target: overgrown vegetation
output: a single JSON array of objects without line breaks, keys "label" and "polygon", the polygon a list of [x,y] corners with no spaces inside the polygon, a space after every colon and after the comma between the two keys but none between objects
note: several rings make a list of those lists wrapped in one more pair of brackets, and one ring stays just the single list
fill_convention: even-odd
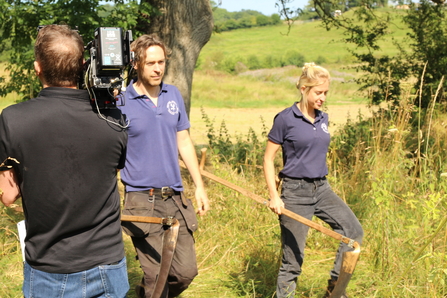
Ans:
[{"label": "overgrown vegetation", "polygon": [[280,14],[273,14],[270,16],[266,16],[258,11],[252,10],[244,10],[237,12],[229,12],[225,9],[219,8],[215,1],[211,1],[213,8],[214,25],[216,33],[217,32],[229,31],[237,29],[266,26],[273,25],[277,25],[281,23]]},{"label": "overgrown vegetation", "polygon": [[260,125],[262,126],[261,136],[258,136],[255,132],[252,127],[249,127],[248,133],[245,138],[241,135],[236,135],[235,138],[231,138],[226,127],[224,120],[221,124],[218,133],[215,131],[214,122],[208,116],[202,107],[202,120],[206,123],[207,131],[208,145],[211,150],[212,156],[215,156],[217,162],[231,165],[238,173],[245,172],[251,172],[257,175],[262,175],[263,151],[266,145],[265,141],[267,134],[267,128],[263,118],[261,117]]},{"label": "overgrown vegetation", "polygon": [[[373,103],[379,103],[383,101],[391,102],[398,106],[402,97],[402,93],[408,83],[412,84],[413,88],[420,91],[421,106],[426,109],[434,97],[440,85],[438,102],[445,102],[444,94],[447,83],[443,80],[447,63],[446,56],[447,31],[446,20],[446,7],[443,0],[422,0],[417,3],[410,2],[406,11],[395,9],[376,9],[379,2],[368,0],[341,16],[335,17],[332,13],[335,9],[339,9],[339,1],[329,1],[313,0],[312,3],[315,10],[321,18],[327,30],[336,29],[343,32],[345,42],[355,46],[351,52],[357,63],[354,67],[365,75],[357,79],[363,89],[369,91]],[[401,42],[395,41],[391,43],[400,52],[396,55],[384,53],[381,43],[384,39],[388,39],[390,33],[401,28],[408,30],[406,39]],[[419,88],[423,83],[427,88]]]},{"label": "overgrown vegetation", "polygon": [[[347,202],[360,219],[366,232],[361,258],[349,288],[349,293],[355,297],[444,297],[447,293],[445,262],[447,258],[446,239],[447,227],[443,214],[447,211],[447,174],[446,157],[447,128],[446,107],[433,101],[433,107],[426,112],[413,104],[412,93],[406,92],[398,109],[380,109],[372,118],[365,118],[361,115],[347,123],[333,138],[328,158],[330,170],[329,178],[333,187]],[[207,288],[215,297],[273,297],[275,288],[274,281],[279,262],[279,247],[272,251],[271,245],[280,244],[276,220],[264,209],[245,198],[234,199],[234,194],[223,195],[230,191],[210,183],[209,188],[216,190],[211,194],[216,205],[211,218],[203,218],[206,224],[199,234],[199,240],[206,235],[203,243],[205,251],[222,249],[221,257],[202,264],[204,270],[185,297],[201,297],[199,289]],[[251,149],[253,155],[263,155],[263,148],[251,145],[251,130],[247,135],[247,145],[235,146],[225,134],[225,124],[221,123],[218,137],[211,127],[209,137],[213,154],[209,158],[208,169],[220,176],[263,196],[267,196],[262,174],[257,169],[240,171],[240,161],[234,157],[245,154],[247,146]],[[305,273],[300,280],[300,297],[319,297],[323,291],[325,278],[337,245],[317,232],[312,232],[309,238],[308,249],[310,260],[306,262]],[[230,221],[242,231],[239,237],[227,231],[232,239],[227,250],[218,246],[208,247],[220,235],[210,231],[219,228],[220,223],[213,223],[213,216],[225,222]],[[252,216],[258,220],[250,229],[238,225],[239,219],[250,225]],[[256,237],[263,230],[276,230],[276,233],[262,234],[262,238]],[[227,280],[211,281],[212,273]],[[224,266],[212,271],[213,262]],[[235,267],[238,268],[236,283],[233,278]],[[222,151],[229,157],[222,162]],[[245,251],[244,257],[237,254],[240,249]],[[281,162],[279,156],[277,165],[279,171]],[[317,259],[327,260],[318,264]],[[232,229],[226,224],[224,229]]]}]

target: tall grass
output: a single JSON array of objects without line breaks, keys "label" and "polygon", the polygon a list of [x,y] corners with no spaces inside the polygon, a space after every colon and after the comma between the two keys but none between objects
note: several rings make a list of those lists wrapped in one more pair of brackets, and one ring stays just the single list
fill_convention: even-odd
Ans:
[{"label": "tall grass", "polygon": [[0,273],[0,297],[10,298],[23,297],[21,290],[22,278],[22,259],[16,223],[23,219],[23,214],[19,206],[15,205],[10,208],[5,207],[1,203],[0,208]]}]

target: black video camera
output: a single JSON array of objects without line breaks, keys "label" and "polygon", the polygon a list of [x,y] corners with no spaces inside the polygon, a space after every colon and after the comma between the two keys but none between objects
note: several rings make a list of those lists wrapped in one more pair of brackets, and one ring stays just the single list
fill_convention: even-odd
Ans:
[{"label": "black video camera", "polygon": [[[124,83],[123,74],[125,70],[130,64],[133,59],[133,54],[130,50],[130,45],[132,41],[132,30],[127,30],[123,35],[123,29],[118,27],[98,27],[94,33],[94,40],[90,41],[84,49],[89,52],[89,57],[84,66],[84,78],[81,83],[80,88],[88,90],[92,99],[96,104],[99,109],[116,108],[116,94],[113,92],[120,93]],[[120,103],[122,106],[124,103]]]}]

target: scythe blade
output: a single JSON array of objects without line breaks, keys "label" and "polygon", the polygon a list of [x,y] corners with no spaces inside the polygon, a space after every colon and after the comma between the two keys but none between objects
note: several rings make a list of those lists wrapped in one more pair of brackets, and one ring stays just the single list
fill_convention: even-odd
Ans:
[{"label": "scythe blade", "polygon": [[176,247],[178,235],[180,224],[178,220],[170,217],[166,218],[162,218],[141,216],[123,215],[122,213],[121,217],[121,221],[127,221],[162,224],[162,225],[169,226],[165,231],[163,235],[163,246],[161,254],[160,269],[153,289],[152,298],[160,298],[163,293],[173,258],[174,252]]},{"label": "scythe blade", "polygon": [[359,258],[360,252],[360,247],[358,244],[353,251],[344,252],[343,255],[341,271],[336,284],[329,298],[337,298],[341,297],[344,293],[347,286],[351,278]]}]

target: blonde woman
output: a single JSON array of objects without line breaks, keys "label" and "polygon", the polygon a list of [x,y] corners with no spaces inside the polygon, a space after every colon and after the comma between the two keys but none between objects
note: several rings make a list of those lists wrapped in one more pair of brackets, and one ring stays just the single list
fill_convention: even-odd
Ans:
[{"label": "blonde woman", "polygon": [[[289,297],[294,297],[298,277],[301,273],[304,256],[304,251],[308,227],[288,217],[281,214],[281,206],[310,220],[314,215],[326,222],[335,231],[360,243],[363,237],[363,230],[358,220],[354,214],[341,198],[333,192],[326,178],[328,171],[326,160],[330,138],[328,127],[328,115],[321,111],[330,87],[330,74],[325,68],[317,66],[313,63],[305,63],[303,71],[296,85],[301,95],[301,100],[295,103],[275,116],[273,126],[268,136],[268,143],[265,151],[264,162],[264,172],[269,192],[269,208],[279,216],[281,231],[281,238],[283,251],[282,262],[278,276],[276,293],[278,298]],[[324,297],[328,297],[333,289],[339,276],[343,252],[351,250],[346,244],[342,243],[338,250]],[[276,154],[281,146],[284,166],[278,175],[282,180],[282,191],[280,195],[276,187],[274,161]]]}]

